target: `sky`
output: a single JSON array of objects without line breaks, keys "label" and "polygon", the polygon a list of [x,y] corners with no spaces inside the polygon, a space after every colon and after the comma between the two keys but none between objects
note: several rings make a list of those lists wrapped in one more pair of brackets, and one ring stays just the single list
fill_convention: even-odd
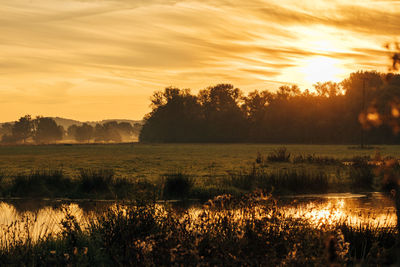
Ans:
[{"label": "sky", "polygon": [[108,119],[142,119],[150,110],[150,98],[153,92],[172,86],[180,88],[191,88],[193,93],[212,85],[220,83],[230,83],[246,92],[256,90],[274,90],[283,85],[297,84],[302,89],[312,88],[313,83],[330,80],[340,82],[352,72],[360,70],[387,71],[390,64],[389,53],[383,44],[399,41],[400,23],[400,1],[346,0],[317,1],[253,0],[31,0],[0,0],[0,121],[13,121],[26,114],[63,117],[85,121]]}]

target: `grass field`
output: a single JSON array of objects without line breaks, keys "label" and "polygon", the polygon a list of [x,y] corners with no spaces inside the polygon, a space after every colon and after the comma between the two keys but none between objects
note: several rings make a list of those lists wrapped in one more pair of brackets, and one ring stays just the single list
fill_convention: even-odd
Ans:
[{"label": "grass field", "polygon": [[0,172],[2,197],[23,196],[22,192],[31,191],[31,196],[54,197],[125,198],[129,195],[137,195],[133,189],[150,192],[157,198],[195,198],[206,199],[223,193],[238,194],[249,192],[258,188],[279,194],[376,191],[381,189],[377,182],[382,179],[376,175],[368,165],[361,167],[346,166],[341,162],[351,160],[356,156],[368,156],[373,158],[378,151],[382,157],[388,156],[399,157],[400,146],[382,146],[377,148],[364,150],[334,145],[286,145],[286,157],[290,156],[290,160],[268,159],[281,145],[251,144],[131,144],[52,145],[32,146],[0,146]]},{"label": "grass field", "polygon": [[[255,160],[258,152],[264,155],[283,145],[249,144],[135,144],[77,145],[4,146],[0,147],[0,169],[9,173],[19,173],[29,171],[33,169],[54,168],[62,167],[67,174],[75,175],[80,168],[113,168],[117,176],[125,177],[154,179],[165,173],[182,172],[199,177],[225,175],[229,172],[238,171],[244,168],[249,168]],[[351,149],[345,145],[284,145],[292,155],[305,154],[315,154],[321,156],[328,156],[340,159],[349,158],[358,155],[365,155],[374,156],[376,149],[363,150]],[[400,157],[400,146],[379,146],[378,149],[382,156],[389,156]],[[268,163],[267,168],[278,169],[288,167],[288,163]]]}]

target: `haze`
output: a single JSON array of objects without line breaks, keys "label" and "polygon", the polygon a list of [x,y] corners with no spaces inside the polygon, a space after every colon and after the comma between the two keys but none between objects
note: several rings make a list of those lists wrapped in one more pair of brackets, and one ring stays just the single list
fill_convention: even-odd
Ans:
[{"label": "haze", "polygon": [[386,71],[389,64],[388,53],[383,44],[396,41],[400,23],[400,1],[333,1],[215,1],[99,0],[5,0],[0,3],[0,121],[12,121],[26,114],[66,117],[81,120],[98,120],[110,118],[141,119],[149,110],[149,98],[153,91],[172,85],[182,88],[192,88],[194,92],[212,84],[231,83],[246,92],[255,89],[275,89],[284,84],[298,84],[302,89],[311,88],[316,81],[340,81],[354,71],[361,70]]}]

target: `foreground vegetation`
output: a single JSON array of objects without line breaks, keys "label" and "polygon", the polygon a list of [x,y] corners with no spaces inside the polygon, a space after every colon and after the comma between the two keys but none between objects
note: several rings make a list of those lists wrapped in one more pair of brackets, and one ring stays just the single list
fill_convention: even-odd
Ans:
[{"label": "foreground vegetation", "polygon": [[[30,266],[40,265],[127,266],[168,266],[175,265],[194,266],[224,265],[237,266],[250,265],[254,266],[303,265],[353,265],[357,264],[378,265],[397,264],[399,260],[396,255],[398,248],[398,233],[395,227],[383,227],[379,228],[369,225],[351,226],[343,222],[333,225],[324,224],[317,227],[308,221],[291,218],[278,208],[274,199],[259,191],[237,198],[227,195],[220,196],[208,201],[199,213],[184,212],[180,213],[173,212],[167,208],[149,203],[126,206],[117,206],[91,220],[86,226],[79,224],[74,216],[65,209],[65,218],[62,222],[62,230],[60,234],[47,234],[45,230],[38,240],[34,240],[28,230],[20,232],[14,231],[18,227],[9,228],[6,237],[13,237],[2,240],[0,251],[0,265],[16,264]],[[23,225],[30,222],[26,220],[18,223]]]}]

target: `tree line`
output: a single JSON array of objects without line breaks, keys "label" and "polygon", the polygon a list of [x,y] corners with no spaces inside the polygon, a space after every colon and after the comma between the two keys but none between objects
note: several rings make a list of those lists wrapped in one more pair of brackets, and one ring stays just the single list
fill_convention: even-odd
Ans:
[{"label": "tree line", "polygon": [[133,125],[128,122],[123,122],[111,121],[104,123],[98,123],[93,126],[88,123],[84,123],[80,125],[74,124],[70,126],[65,130],[63,126],[57,124],[53,118],[39,116],[34,119],[30,115],[26,115],[13,123],[5,123],[0,127],[1,143],[6,144],[24,144],[29,143],[42,144],[55,143],[64,140],[71,140],[83,143],[94,142],[121,142],[126,140],[131,141],[134,137],[138,135],[141,127],[139,123]]},{"label": "tree line", "polygon": [[145,116],[143,127],[138,139],[143,142],[256,142],[279,143],[312,143],[355,144],[361,142],[377,144],[399,144],[400,140],[397,134],[400,130],[399,124],[400,110],[400,75],[379,73],[374,71],[360,71],[351,74],[340,83],[328,82],[315,84],[313,92],[309,90],[301,91],[297,85],[282,86],[275,92],[266,90],[262,91],[256,90],[245,95],[243,91],[230,84],[219,84],[199,91],[197,95],[191,93],[189,89],[182,89],[169,87],[162,91],[155,92],[151,99],[152,111]]}]

